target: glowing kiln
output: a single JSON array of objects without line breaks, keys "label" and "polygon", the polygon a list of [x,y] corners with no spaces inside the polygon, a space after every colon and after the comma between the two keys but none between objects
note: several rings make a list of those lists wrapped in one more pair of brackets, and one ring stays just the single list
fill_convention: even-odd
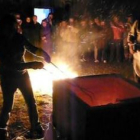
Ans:
[{"label": "glowing kiln", "polygon": [[137,84],[122,77],[118,75],[113,74],[109,75],[87,76],[82,77],[78,77],[74,79],[67,79],[54,82],[53,87],[53,124],[56,129],[62,137],[66,137],[70,140],[116,140],[130,138],[134,140],[139,140],[140,138],[140,89]]}]

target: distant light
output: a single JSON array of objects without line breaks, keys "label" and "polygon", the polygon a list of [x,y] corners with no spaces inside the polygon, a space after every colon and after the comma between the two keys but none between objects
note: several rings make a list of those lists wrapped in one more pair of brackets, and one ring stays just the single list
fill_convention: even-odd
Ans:
[{"label": "distant light", "polygon": [[37,19],[40,24],[41,24],[42,20],[48,17],[49,12],[50,14],[50,9],[38,8],[34,8],[34,15],[37,15]]}]

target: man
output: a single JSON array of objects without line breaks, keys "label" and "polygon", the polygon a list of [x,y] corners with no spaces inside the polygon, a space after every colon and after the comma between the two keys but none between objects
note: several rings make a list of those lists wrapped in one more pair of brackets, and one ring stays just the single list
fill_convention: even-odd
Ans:
[{"label": "man", "polygon": [[118,62],[122,62],[124,57],[123,54],[124,54],[123,51],[123,37],[125,29],[124,27],[124,23],[120,20],[120,16],[118,15],[114,15],[111,22],[110,21],[111,28],[113,32],[113,39],[110,43],[110,62],[112,62],[116,60]]},{"label": "man", "polygon": [[128,35],[130,32],[132,26],[134,22],[134,18],[132,14],[131,14],[126,17],[125,30],[123,38],[123,43],[124,51],[124,55],[125,61],[131,61],[132,59],[132,55],[129,50],[129,46],[127,40]]},{"label": "man", "polygon": [[32,33],[31,42],[32,44],[38,47],[40,46],[40,44],[41,36],[40,38],[41,25],[38,21],[37,15],[33,15],[32,20],[33,21],[31,29],[31,35]]},{"label": "man", "polygon": [[47,52],[51,57],[52,54],[52,49],[53,51],[52,47],[52,43],[51,30],[47,22],[44,20],[43,22],[42,20],[41,29],[41,48],[43,48],[43,50]]},{"label": "man", "polygon": [[7,129],[10,112],[11,112],[13,103],[14,95],[14,93],[18,87],[22,93],[28,108],[29,118],[31,126],[30,132],[28,136],[26,137],[33,138],[42,138],[43,136],[43,129],[39,121],[37,109],[31,85],[30,80],[28,73],[26,69],[30,68],[37,69],[43,68],[43,63],[41,62],[30,62],[26,63],[24,59],[24,55],[26,50],[41,57],[45,59],[45,61],[49,63],[51,60],[50,61],[50,56],[45,52],[29,43],[25,37],[17,32],[17,22],[14,16],[9,14],[2,18],[0,24],[0,66],[1,82],[1,86],[3,94],[3,106],[0,117],[0,139],[4,140],[5,138],[6,140],[7,133]]},{"label": "man", "polygon": [[138,20],[136,20],[133,24],[131,28],[130,33],[128,35],[128,43],[130,52],[133,56],[133,61],[134,77],[136,82],[140,83],[140,19]]}]

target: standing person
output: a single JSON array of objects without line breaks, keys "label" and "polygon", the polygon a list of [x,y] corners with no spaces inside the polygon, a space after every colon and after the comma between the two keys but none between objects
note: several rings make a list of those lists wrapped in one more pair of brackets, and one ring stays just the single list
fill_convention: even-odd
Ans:
[{"label": "standing person", "polygon": [[129,46],[127,40],[128,35],[130,32],[132,26],[134,22],[134,18],[132,14],[131,14],[126,17],[125,30],[123,39],[124,53],[125,61],[131,61],[132,59],[132,55],[129,50]]},{"label": "standing person", "polygon": [[80,61],[83,62],[87,61],[86,58],[87,60],[86,55],[88,51],[89,45],[90,47],[89,42],[89,34],[87,20],[86,19],[82,19],[80,22],[79,38],[79,49]]},{"label": "standing person", "polygon": [[28,51],[45,59],[45,61],[49,63],[50,61],[50,56],[45,52],[29,43],[27,39],[21,34],[20,35],[17,31],[17,22],[14,16],[9,14],[7,15],[1,19],[0,26],[0,67],[1,81],[1,85],[3,96],[3,106],[0,117],[0,139],[5,140],[7,135],[7,130],[9,122],[10,113],[12,109],[14,97],[14,94],[17,89],[17,87],[21,91],[26,103],[28,108],[29,118],[31,126],[30,133],[26,136],[32,139],[37,138],[42,138],[44,134],[43,133],[43,129],[41,125],[39,120],[38,115],[35,99],[34,97],[28,72],[26,69],[30,68],[37,69],[43,68],[43,63],[41,62],[25,62],[24,57],[25,51],[28,50]]},{"label": "standing person", "polygon": [[43,20],[41,24],[41,48],[45,51],[50,55],[52,55],[52,49],[53,51],[52,47],[52,43],[51,32],[50,25],[49,27],[48,22],[45,21],[47,20]]},{"label": "standing person", "polygon": [[46,23],[47,21],[50,27],[52,32],[54,31],[55,23],[54,17],[53,13],[49,13],[47,18],[46,18],[42,21],[46,20]]},{"label": "standing person", "polygon": [[31,41],[31,27],[32,27],[31,23],[31,19],[28,15],[25,20],[25,22],[23,22],[22,27],[23,31],[23,35],[27,38],[25,39],[28,39],[28,41]]},{"label": "standing person", "polygon": [[15,13],[14,15],[16,19],[18,24],[17,26],[17,30],[21,35],[22,33],[22,21],[20,13]]},{"label": "standing person", "polygon": [[72,26],[68,26],[68,22],[65,20],[63,20],[60,25],[58,35],[60,40],[59,41],[59,45],[57,51],[60,56],[61,58],[62,56],[62,59],[66,60],[64,61],[69,63],[71,62],[71,58],[75,59],[76,62],[77,58],[76,60],[77,56],[77,47],[76,49],[78,36],[77,33],[78,35],[78,29]]},{"label": "standing person", "polygon": [[101,35],[102,31],[101,20],[99,17],[97,17],[94,19],[93,34],[93,42],[94,56],[94,62],[97,63],[100,61],[99,58],[99,52],[101,48],[101,43],[102,37],[101,39],[102,36]]},{"label": "standing person", "polygon": [[114,15],[113,18],[113,19],[110,23],[113,33],[113,39],[111,43],[110,44],[110,62],[112,62],[116,60],[117,62],[121,62],[122,61],[124,56],[122,55],[124,54],[123,51],[123,37],[125,29],[124,26],[123,22],[121,21],[119,16],[118,15]]},{"label": "standing person", "polygon": [[[74,59],[75,60],[75,64],[77,64],[78,61],[79,63],[79,59],[77,59],[78,57],[78,51],[79,37],[79,30],[77,26],[76,27],[75,19],[71,17],[68,19],[68,27],[67,25],[68,32],[67,41],[67,45],[68,49],[67,50],[69,57]],[[68,61],[71,62],[71,59]]]},{"label": "standing person", "polygon": [[94,55],[93,54],[94,50],[93,41],[93,34],[94,26],[95,22],[94,24],[94,19],[90,18],[92,19],[89,19],[88,24],[88,34],[89,42],[88,40],[89,43],[88,52],[89,50],[88,55],[88,59],[91,60],[93,59]]},{"label": "standing person", "polygon": [[22,34],[23,33],[22,26],[22,20],[21,19],[17,19],[18,24],[17,29],[18,33]]},{"label": "standing person", "polygon": [[53,50],[51,51],[55,52],[55,48],[56,50],[55,45],[54,43],[56,38],[55,39],[56,25],[54,17],[54,15],[51,11],[46,18],[42,20],[42,22],[45,21],[47,22],[47,26],[50,28],[52,41],[53,41],[52,45],[53,49],[52,47]]},{"label": "standing person", "polygon": [[128,43],[130,52],[133,56],[133,62],[134,76],[134,80],[139,83],[140,83],[140,19],[137,20],[136,19],[132,26],[129,34],[128,35]]},{"label": "standing person", "polygon": [[102,20],[101,23],[102,28],[101,32],[100,45],[100,51],[98,51],[102,54],[98,56],[100,56],[102,61],[104,62],[102,63],[107,63],[108,57],[108,46],[111,39],[112,41],[112,35],[113,37],[112,33],[113,34],[110,25],[109,27],[109,23],[105,20]]},{"label": "standing person", "polygon": [[32,36],[31,43],[36,46],[39,47],[40,43],[40,39],[42,39],[40,37],[41,25],[37,20],[37,16],[35,14],[32,18],[33,23],[32,24],[32,29],[31,33],[32,31]]},{"label": "standing person", "polygon": [[46,21],[51,30],[51,32],[52,36],[55,31],[55,22],[53,13],[49,13],[47,18],[43,19],[42,22],[45,21]]},{"label": "standing person", "polygon": [[60,54],[61,58],[63,56],[63,52],[66,52],[66,42],[68,34],[68,27],[67,29],[68,24],[66,20],[62,20],[60,23],[59,27],[58,28],[57,36],[58,40],[57,53]]}]

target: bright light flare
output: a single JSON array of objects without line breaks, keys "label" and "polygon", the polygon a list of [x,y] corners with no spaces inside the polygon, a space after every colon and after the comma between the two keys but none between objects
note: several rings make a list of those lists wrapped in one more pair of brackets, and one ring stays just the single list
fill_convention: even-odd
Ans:
[{"label": "bright light flare", "polygon": [[53,81],[56,80],[58,80],[68,78],[74,78],[78,76],[75,72],[72,71],[68,65],[62,63],[58,63],[60,64],[57,64],[57,66],[55,66],[51,64],[46,64],[44,67],[44,69],[36,70],[28,70],[29,72],[30,78],[34,93],[38,95],[44,94],[48,94],[48,95],[52,96]]},{"label": "bright light flare", "polygon": [[68,78],[74,78],[78,76],[76,73],[72,72],[72,71],[69,66],[65,64],[60,63],[58,64],[56,65],[58,66],[52,65],[54,64],[50,65],[45,65],[44,69],[48,71],[52,76],[53,80],[58,80]]}]

